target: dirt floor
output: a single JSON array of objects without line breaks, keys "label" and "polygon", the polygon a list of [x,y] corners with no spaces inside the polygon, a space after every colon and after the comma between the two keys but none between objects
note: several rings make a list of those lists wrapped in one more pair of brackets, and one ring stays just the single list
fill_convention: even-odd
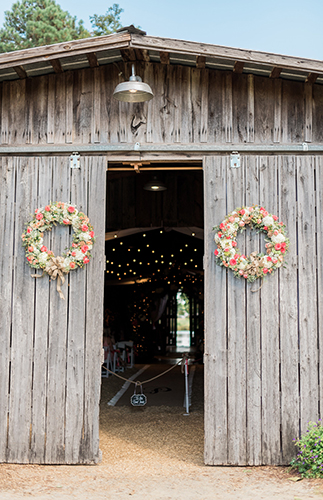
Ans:
[{"label": "dirt floor", "polygon": [[[130,497],[134,499],[171,500],[175,499],[196,500],[261,500],[302,500],[323,498],[323,480],[301,480],[283,467],[206,467],[203,463],[203,374],[202,367],[198,366],[194,377],[192,401],[190,416],[184,416],[182,407],[170,406],[139,408],[134,408],[129,405],[112,407],[106,404],[124,383],[115,378],[104,379],[102,389],[100,442],[103,458],[98,466],[33,466],[0,464],[0,500],[35,498],[39,500],[96,499],[125,499]],[[126,372],[127,377],[137,370],[133,369]]]}]

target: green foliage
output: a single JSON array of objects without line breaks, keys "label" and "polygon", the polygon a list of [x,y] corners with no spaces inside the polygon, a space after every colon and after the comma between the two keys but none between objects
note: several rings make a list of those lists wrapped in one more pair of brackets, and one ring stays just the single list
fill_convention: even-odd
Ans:
[{"label": "green foliage", "polygon": [[107,35],[115,32],[122,27],[120,20],[120,15],[123,11],[123,9],[119,7],[119,4],[113,4],[113,6],[109,8],[106,14],[102,15],[94,14],[94,16],[90,16],[90,20],[93,28],[94,28],[92,35],[96,36]]},{"label": "green foliage", "polygon": [[297,447],[298,447],[299,451],[296,458],[291,461],[291,467],[298,470],[299,473],[304,477],[317,477],[315,478],[323,477],[323,426],[321,420],[317,423],[313,422],[309,422],[308,430],[302,435],[300,439],[294,440]]},{"label": "green foliage", "polygon": [[23,49],[89,37],[89,32],[84,28],[82,19],[77,25],[76,17],[72,17],[67,11],[63,11],[61,7],[53,0],[21,0],[13,4],[11,11],[5,11],[5,21],[3,26],[0,30],[0,53]]}]

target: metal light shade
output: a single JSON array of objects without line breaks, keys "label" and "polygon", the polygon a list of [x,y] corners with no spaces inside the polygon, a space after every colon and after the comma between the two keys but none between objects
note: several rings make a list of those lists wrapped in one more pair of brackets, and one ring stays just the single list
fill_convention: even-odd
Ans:
[{"label": "metal light shade", "polygon": [[135,75],[134,63],[132,66],[132,75],[128,82],[123,82],[117,85],[114,91],[113,96],[117,100],[125,102],[142,102],[151,100],[154,96],[149,84],[143,83],[140,77]]},{"label": "metal light shade", "polygon": [[151,191],[162,191],[167,190],[167,188],[165,184],[161,181],[156,178],[158,177],[153,177],[153,179],[144,185],[143,189]]}]

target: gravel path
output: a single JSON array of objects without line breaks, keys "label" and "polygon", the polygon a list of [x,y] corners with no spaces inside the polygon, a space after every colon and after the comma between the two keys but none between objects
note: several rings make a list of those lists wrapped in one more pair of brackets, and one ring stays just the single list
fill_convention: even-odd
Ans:
[{"label": "gravel path", "polygon": [[[106,403],[122,385],[122,381],[110,378],[103,381],[101,411],[100,446],[103,456],[102,462],[96,466],[31,466],[0,464],[0,500],[35,498],[39,500],[60,500],[125,499],[130,497],[134,499],[165,500],[181,499],[190,500],[303,500],[323,498],[323,480],[309,480],[295,481],[297,477],[289,473],[287,468],[279,467],[206,467],[203,463],[203,376],[202,367],[197,367],[194,381],[191,413],[189,417],[183,416],[183,407],[159,407],[133,408],[129,405],[125,406],[109,407]],[[125,372],[129,376],[137,370]]]}]

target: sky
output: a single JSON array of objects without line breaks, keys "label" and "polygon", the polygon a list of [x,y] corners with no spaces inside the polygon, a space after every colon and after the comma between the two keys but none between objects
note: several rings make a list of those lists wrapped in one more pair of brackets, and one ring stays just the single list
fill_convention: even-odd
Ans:
[{"label": "sky", "polygon": [[[125,10],[121,15],[121,22],[124,27],[131,24],[139,26],[151,36],[164,37],[260,51],[279,54],[297,56],[304,58],[323,60],[323,0],[246,0],[132,0],[118,0],[119,6]],[[115,1],[97,0],[57,0],[62,8],[78,19],[83,19],[86,27],[91,28],[89,17],[94,14],[104,14]],[[12,3],[8,2],[5,7],[0,13],[0,27],[4,21],[4,10],[11,9]]]}]

